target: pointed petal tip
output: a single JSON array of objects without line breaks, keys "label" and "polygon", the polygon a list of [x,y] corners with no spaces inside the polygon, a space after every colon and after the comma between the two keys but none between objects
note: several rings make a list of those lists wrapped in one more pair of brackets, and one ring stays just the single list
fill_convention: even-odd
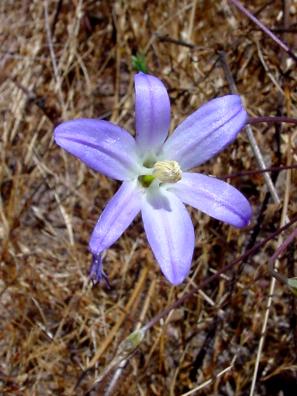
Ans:
[{"label": "pointed petal tip", "polygon": [[61,146],[60,143],[61,136],[64,130],[65,130],[64,125],[65,123],[64,122],[60,124],[55,127],[53,135],[54,139],[55,143]]},{"label": "pointed petal tip", "polygon": [[58,129],[58,126],[54,131],[54,140],[56,144],[62,148],[67,150],[67,148],[69,144],[70,139],[66,136],[68,135],[63,135],[63,129],[61,128]]},{"label": "pointed petal tip", "polygon": [[83,132],[83,130],[82,126],[85,124],[88,129],[88,122],[91,121],[91,122],[96,120],[90,119],[77,118],[77,119],[68,120],[60,123],[54,129],[54,139],[60,138],[60,137],[64,136],[65,138],[67,137],[71,138],[71,131],[75,137],[76,130],[78,125]]},{"label": "pointed petal tip", "polygon": [[168,282],[172,284],[174,286],[178,286],[183,283],[186,278],[188,275],[189,271],[185,274],[174,274],[176,275],[169,274],[171,275],[163,273],[164,277],[166,278]]},{"label": "pointed petal tip", "polygon": [[136,73],[134,77],[134,81],[137,75],[138,76],[148,75],[148,74],[141,71],[140,71]]},{"label": "pointed petal tip", "polygon": [[172,135],[168,138],[163,147],[163,155],[178,162],[183,170],[188,170],[205,162],[213,157],[234,141],[239,133],[246,123],[248,116],[241,99],[240,95],[227,95],[210,100],[189,116],[176,128]]},{"label": "pointed petal tip", "polygon": [[79,159],[91,168],[113,179],[120,180],[129,180],[137,174],[138,158],[136,151],[137,147],[134,138],[126,131],[108,121],[93,119],[85,119],[81,118],[64,122],[56,127],[54,131],[54,139],[57,144],[65,150]]},{"label": "pointed petal tip", "polygon": [[233,186],[223,181],[213,177],[197,173],[192,173],[184,172],[183,177],[181,181],[171,186],[170,190],[178,196],[181,201],[199,210],[216,219],[227,223],[237,228],[242,228],[248,225],[252,215],[252,209],[250,204],[243,194]]},{"label": "pointed petal tip", "polygon": [[169,283],[170,283],[174,286],[177,286],[184,282],[184,281],[187,277],[190,271],[192,262],[192,254],[191,257],[185,260],[186,259],[181,259],[180,262],[176,260],[172,260],[171,262],[167,262],[166,264],[163,262],[159,262],[156,256],[156,259],[160,267],[162,273]]},{"label": "pointed petal tip", "polygon": [[68,123],[68,121],[67,121],[58,125],[54,130],[54,132],[53,137],[56,144],[67,151],[68,151],[69,144],[70,146],[71,144],[71,135],[69,135],[68,126],[69,125],[64,125]]},{"label": "pointed petal tip", "polygon": [[140,72],[134,75],[135,95],[135,112],[136,134],[136,140],[138,149],[141,153],[145,153],[149,150],[153,152],[157,152],[167,137],[170,124],[170,102],[166,87],[161,80],[154,76]]},{"label": "pointed petal tip", "polygon": [[240,229],[243,228],[247,227],[250,224],[252,215],[253,213],[252,208],[248,201],[246,199],[246,204],[244,209],[242,211],[242,216],[240,220],[239,220],[237,224],[231,224],[235,227]]}]

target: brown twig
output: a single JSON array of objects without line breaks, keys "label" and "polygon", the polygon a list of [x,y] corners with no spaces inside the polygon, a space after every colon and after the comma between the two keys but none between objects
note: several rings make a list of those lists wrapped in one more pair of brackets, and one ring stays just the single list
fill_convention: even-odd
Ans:
[{"label": "brown twig", "polygon": [[249,11],[242,5],[240,1],[236,0],[229,0],[229,3],[230,2],[234,5],[244,14],[250,19],[266,34],[274,41],[296,62],[297,62],[297,57],[291,49],[280,39],[269,29],[260,21]]}]

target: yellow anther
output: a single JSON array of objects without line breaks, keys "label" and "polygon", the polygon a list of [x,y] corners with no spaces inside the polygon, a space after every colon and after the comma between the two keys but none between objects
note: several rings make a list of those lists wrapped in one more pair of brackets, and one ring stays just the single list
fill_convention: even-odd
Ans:
[{"label": "yellow anther", "polygon": [[154,164],[153,169],[153,174],[160,182],[165,183],[175,183],[182,179],[182,172],[178,163],[178,162],[170,160],[165,160],[163,161],[158,161]]}]

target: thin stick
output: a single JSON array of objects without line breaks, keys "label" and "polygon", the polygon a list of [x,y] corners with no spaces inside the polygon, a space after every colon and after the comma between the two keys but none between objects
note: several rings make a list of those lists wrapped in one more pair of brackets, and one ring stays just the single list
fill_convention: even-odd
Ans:
[{"label": "thin stick", "polygon": [[248,121],[246,122],[251,125],[252,125],[260,123],[269,123],[273,124],[288,123],[297,124],[297,118],[288,117],[282,116],[261,116],[257,117],[249,117]]},{"label": "thin stick", "polygon": [[[258,347],[257,354],[252,381],[250,392],[250,396],[254,394],[258,372],[260,360],[265,340],[265,336],[273,297],[276,281],[275,277],[272,277],[270,282],[269,295],[267,301],[264,319],[262,327],[261,336]],[[247,136],[255,156],[257,162],[261,169],[266,169],[265,161],[253,133],[251,126],[247,124],[246,128]],[[231,89],[232,93],[238,93],[237,88],[229,67],[227,60],[226,55],[224,51],[221,52],[222,65]],[[270,176],[268,173],[264,173],[264,179],[266,183],[268,189],[274,202],[278,204],[280,203],[280,199]],[[281,226],[286,224],[289,220],[286,214],[286,210],[283,209],[281,222]],[[277,270],[278,262],[276,262],[275,267]]]},{"label": "thin stick", "polygon": [[[153,317],[148,323],[137,331],[144,336],[147,331],[162,319],[167,316],[175,309],[183,304],[187,300],[200,290],[215,280],[220,279],[220,276],[232,268],[237,264],[255,253],[269,242],[288,228],[297,221],[297,215],[291,221],[271,234],[262,241],[258,243],[248,250],[242,255],[223,267],[213,275],[209,276],[198,285],[194,287],[173,303]],[[110,371],[119,366],[122,361],[128,359],[138,347],[141,341],[141,339],[134,350],[130,344],[129,351],[120,351],[104,369],[102,373],[97,378],[91,389],[94,390],[94,385],[100,383]],[[74,389],[76,389],[89,370],[94,367],[102,353],[110,342],[113,337],[115,332],[113,331],[116,326],[118,330],[118,324],[116,324],[112,331],[112,336],[107,337],[108,339],[94,357],[90,363],[88,369],[83,372],[78,381]],[[125,308],[130,309],[137,294],[139,293],[147,274],[147,266],[143,271],[140,279],[128,303]],[[122,316],[120,319],[122,323]]]},{"label": "thin stick", "polygon": [[217,178],[224,180],[229,179],[246,176],[255,175],[267,172],[280,172],[284,170],[286,170],[297,169],[297,163],[296,165],[292,165],[271,167],[263,169],[257,169],[248,171],[244,171],[233,173],[228,175],[218,176]]},{"label": "thin stick", "polygon": [[[271,280],[268,298],[266,308],[264,319],[261,331],[261,336],[258,348],[253,377],[252,383],[250,391],[250,396],[254,395],[257,377],[258,377],[258,373],[262,351],[264,346],[266,332],[270,313],[271,305],[272,307],[273,298],[276,282],[277,276],[272,276]],[[282,226],[288,222],[287,212],[289,199],[289,190],[291,178],[290,177],[290,170],[286,176],[286,184],[285,193],[282,212],[281,221],[280,225]],[[272,263],[272,271],[276,273],[278,272],[279,264],[279,260],[276,259],[274,265]],[[278,243],[278,250],[283,244],[281,236]],[[289,144],[289,153],[291,148]],[[270,268],[270,262],[269,265]]]},{"label": "thin stick", "polygon": [[[114,394],[115,387],[119,380],[128,361],[128,357],[127,359],[122,360],[115,372],[110,382],[106,391],[105,392],[104,396],[109,396]],[[151,283],[144,303],[140,317],[135,329],[136,330],[140,329],[141,325],[144,320],[146,314],[154,291],[156,282],[155,278]]]},{"label": "thin stick", "polygon": [[53,69],[56,82],[57,86],[57,91],[60,101],[63,113],[64,113],[65,109],[65,104],[62,92],[61,85],[61,81],[57,63],[55,54],[53,46],[51,30],[50,29],[48,10],[48,0],[44,0],[44,8],[45,26],[48,44]]},{"label": "thin stick", "polygon": [[217,379],[224,375],[226,373],[233,369],[234,364],[236,360],[236,356],[234,356],[232,360],[230,365],[221,371],[213,377],[207,380],[193,389],[187,392],[182,394],[181,396],[188,396],[192,395],[196,392],[204,388],[209,385]]},{"label": "thin stick", "polygon": [[195,0],[193,1],[192,10],[190,15],[190,19],[188,29],[187,36],[189,41],[190,40],[191,42],[193,30],[195,19],[195,15],[197,3],[197,0]]},{"label": "thin stick", "polygon": [[199,46],[196,45],[190,42],[184,40],[178,39],[173,38],[168,35],[163,35],[159,33],[155,33],[156,36],[160,42],[168,42],[177,45],[186,47],[192,49],[205,49],[205,47]]},{"label": "thin stick", "polygon": [[162,31],[166,26],[176,20],[177,17],[183,14],[188,10],[192,8],[192,1],[191,1],[185,5],[185,6],[178,9],[178,11],[169,16],[158,28],[156,32],[154,32],[147,43],[144,50],[144,54],[146,54],[154,41],[156,38],[158,33]]},{"label": "thin stick", "polygon": [[[264,318],[261,330],[261,336],[259,341],[253,375],[252,382],[249,395],[252,396],[254,395],[259,368],[260,362],[266,336],[267,327],[270,314],[270,310],[272,305],[274,292],[276,283],[276,277],[272,276],[270,284],[268,297],[266,306]],[[283,210],[281,222],[281,225],[286,223],[286,214]],[[274,271],[277,271],[279,264],[278,259],[275,263]],[[283,243],[280,240],[279,244]]]},{"label": "thin stick", "polygon": [[264,32],[284,50],[296,63],[297,61],[297,57],[291,49],[279,38],[268,28],[261,22],[249,11],[237,0],[228,0],[235,6],[244,14],[250,19]]},{"label": "thin stick", "polygon": [[280,255],[284,252],[297,236],[297,228],[295,228],[291,234],[286,239],[276,250],[271,258],[270,257],[269,264],[269,269],[272,275],[273,276],[282,283],[286,285],[288,284],[288,282],[287,278],[283,275],[274,270],[274,262],[277,258]]},{"label": "thin stick", "polygon": [[[259,166],[262,170],[266,169],[266,165],[263,156],[255,138],[252,129],[250,125],[246,125],[245,129],[246,129],[247,136],[253,151],[254,155]],[[238,94],[237,88],[227,61],[226,54],[224,51],[221,51],[220,54],[222,66],[226,76],[230,89],[233,94]],[[265,182],[274,202],[278,204],[280,203],[280,199],[269,174],[264,172],[264,178]]]},{"label": "thin stick", "polygon": [[107,348],[117,333],[118,330],[121,326],[134,303],[136,297],[141,291],[148,273],[148,267],[144,267],[144,268],[133,292],[119,319],[113,327],[106,338],[102,343],[99,349],[98,349],[88,365],[88,369],[94,367],[98,361],[101,356]]},{"label": "thin stick", "polygon": [[199,284],[186,293],[169,306],[155,316],[143,327],[143,331],[146,331],[152,327],[157,323],[163,318],[167,316],[172,310],[178,307],[200,290],[204,288],[216,279],[220,279],[221,275],[224,274],[231,269],[240,262],[245,260],[249,257],[254,254],[271,240],[273,239],[297,221],[297,216],[296,216],[282,227],[277,230],[271,234],[264,240],[256,244],[251,248],[230,263],[224,266],[213,275],[209,276]]}]

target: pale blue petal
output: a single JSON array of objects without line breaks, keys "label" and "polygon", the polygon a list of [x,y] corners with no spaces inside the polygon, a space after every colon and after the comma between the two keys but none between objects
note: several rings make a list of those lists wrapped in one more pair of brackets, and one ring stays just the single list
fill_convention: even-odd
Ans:
[{"label": "pale blue petal", "polygon": [[122,234],[140,211],[141,197],[141,192],[136,182],[123,182],[123,183],[115,195],[111,199],[103,211],[94,229],[89,242],[90,251],[96,256],[97,256],[103,251],[111,246]]},{"label": "pale blue petal", "polygon": [[136,152],[136,146],[134,138],[125,130],[107,121],[90,119],[78,119],[65,122],[56,127],[54,134],[56,143],[69,152],[81,160],[93,169],[105,175],[118,180],[128,180],[136,176],[138,158]]},{"label": "pale blue petal", "polygon": [[156,153],[166,139],[170,124],[170,103],[167,91],[163,83],[156,77],[142,73],[135,74],[135,107],[136,129],[136,140],[140,153]]},{"label": "pale blue petal", "polygon": [[197,209],[202,211],[210,216],[239,228],[244,227],[249,223],[252,214],[252,210],[250,205],[246,198],[235,188],[225,182],[212,177],[196,173],[183,173],[182,180],[175,184],[169,185],[168,189],[179,197],[184,203],[188,204]]},{"label": "pale blue petal", "polygon": [[141,210],[144,226],[148,241],[165,277],[174,285],[180,284],[188,274],[191,266],[192,258],[194,247],[194,231],[192,222],[188,213],[182,202],[173,194],[166,191],[157,190],[151,193],[148,193],[143,197]]},{"label": "pale blue petal", "polygon": [[234,140],[241,129],[245,124],[247,118],[247,114],[238,95],[227,95],[210,101],[201,107],[182,122],[164,144],[162,154],[162,158],[169,160],[174,160],[178,162],[183,170],[187,170],[199,165],[210,159],[223,149]]}]

